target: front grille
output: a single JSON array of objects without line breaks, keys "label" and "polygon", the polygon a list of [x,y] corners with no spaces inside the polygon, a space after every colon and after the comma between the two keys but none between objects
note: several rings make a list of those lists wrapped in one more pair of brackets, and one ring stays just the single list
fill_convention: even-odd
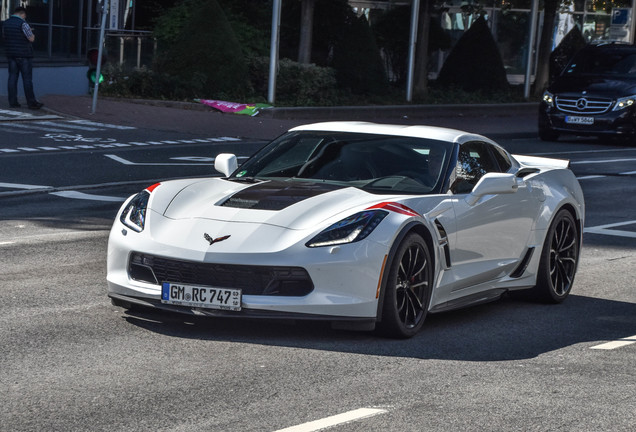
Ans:
[{"label": "front grille", "polygon": [[241,289],[244,295],[293,296],[304,296],[310,293],[315,288],[306,270],[300,267],[236,265],[205,263],[173,259],[138,253],[131,253],[128,271],[131,279],[155,284],[163,282],[169,282],[227,288]]},{"label": "front grille", "polygon": [[609,99],[601,98],[577,97],[565,97],[557,96],[555,99],[556,105],[559,110],[570,113],[581,114],[601,114],[607,112],[613,104],[613,100]]}]

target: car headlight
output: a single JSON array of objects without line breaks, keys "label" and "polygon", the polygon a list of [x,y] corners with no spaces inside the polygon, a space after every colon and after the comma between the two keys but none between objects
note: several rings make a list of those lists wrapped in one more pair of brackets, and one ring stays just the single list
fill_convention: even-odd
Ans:
[{"label": "car headlight", "polygon": [[120,221],[129,228],[137,232],[143,231],[145,225],[146,213],[150,193],[146,190],[144,190],[133,197],[128,203],[122,212],[120,217]]},{"label": "car headlight", "polygon": [[617,99],[615,106],[614,105],[613,111],[617,111],[631,106],[635,104],[636,102],[636,95],[632,95],[630,96]]},{"label": "car headlight", "polygon": [[552,107],[554,106],[554,95],[551,93],[547,91],[546,90],[543,94],[542,99],[545,103]]},{"label": "car headlight", "polygon": [[327,228],[306,243],[306,247],[320,247],[331,246],[350,243],[362,240],[368,236],[379,224],[386,216],[388,212],[380,210],[366,210],[368,211],[359,212],[336,223]]}]

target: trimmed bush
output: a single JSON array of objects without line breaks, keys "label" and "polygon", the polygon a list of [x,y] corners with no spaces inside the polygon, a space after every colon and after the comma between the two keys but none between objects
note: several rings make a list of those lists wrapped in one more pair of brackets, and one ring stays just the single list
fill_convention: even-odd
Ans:
[{"label": "trimmed bush", "polygon": [[[327,67],[321,67],[314,65],[305,65],[286,59],[280,59],[279,64],[279,71],[277,79],[276,98],[276,105],[303,106],[326,106],[338,104],[338,93],[335,69]],[[258,94],[263,96],[267,94],[269,68],[269,57],[258,57],[250,60],[249,64],[251,80],[251,85]]]},{"label": "trimmed bush", "polygon": [[509,89],[503,62],[499,50],[485,19],[481,16],[462,36],[447,58],[438,76],[437,85],[447,87],[455,87],[466,91],[487,90],[497,91]]}]

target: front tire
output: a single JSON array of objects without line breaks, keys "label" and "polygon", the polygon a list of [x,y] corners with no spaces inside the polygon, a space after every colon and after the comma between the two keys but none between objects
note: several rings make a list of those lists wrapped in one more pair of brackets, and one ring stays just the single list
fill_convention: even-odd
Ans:
[{"label": "front tire", "polygon": [[430,300],[433,281],[433,267],[430,250],[422,237],[414,233],[409,233],[400,245],[391,264],[384,289],[384,299],[379,329],[384,335],[395,338],[409,338],[418,333],[424,322]]},{"label": "front tire", "polygon": [[532,292],[534,299],[547,303],[560,303],[570,294],[577,266],[580,251],[578,226],[572,214],[566,210],[561,210],[557,214],[548,231],[543,247],[537,278],[537,283]]}]

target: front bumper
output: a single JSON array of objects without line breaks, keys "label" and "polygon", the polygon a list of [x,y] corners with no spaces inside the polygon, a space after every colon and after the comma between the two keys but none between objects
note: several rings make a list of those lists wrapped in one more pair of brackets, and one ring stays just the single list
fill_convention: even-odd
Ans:
[{"label": "front bumper", "polygon": [[[302,240],[284,249],[269,253],[202,253],[158,242],[146,231],[139,233],[128,231],[117,219],[109,236],[107,272],[108,295],[121,304],[128,303],[170,311],[191,314],[215,316],[283,318],[298,319],[321,319],[349,321],[376,321],[378,302],[377,296],[384,258],[388,251],[388,246],[368,240],[330,248],[306,248]],[[273,295],[254,295],[242,294],[242,311],[232,312],[170,305],[161,303],[161,280],[153,283],[133,279],[130,274],[129,264],[132,254],[139,253],[190,261],[194,263],[216,263],[224,265],[277,266],[283,265],[304,268],[309,275],[314,288],[308,294],[299,296]]]},{"label": "front bumper", "polygon": [[[623,136],[627,137],[632,136],[636,136],[636,109],[632,107],[617,111],[611,111],[601,114],[581,114],[567,113],[545,103],[541,102],[539,110],[539,117],[538,121],[540,129],[556,131],[562,133],[567,133],[585,136],[601,136],[608,135]],[[590,125],[566,123],[566,116],[575,116],[592,117],[595,122]]]}]

